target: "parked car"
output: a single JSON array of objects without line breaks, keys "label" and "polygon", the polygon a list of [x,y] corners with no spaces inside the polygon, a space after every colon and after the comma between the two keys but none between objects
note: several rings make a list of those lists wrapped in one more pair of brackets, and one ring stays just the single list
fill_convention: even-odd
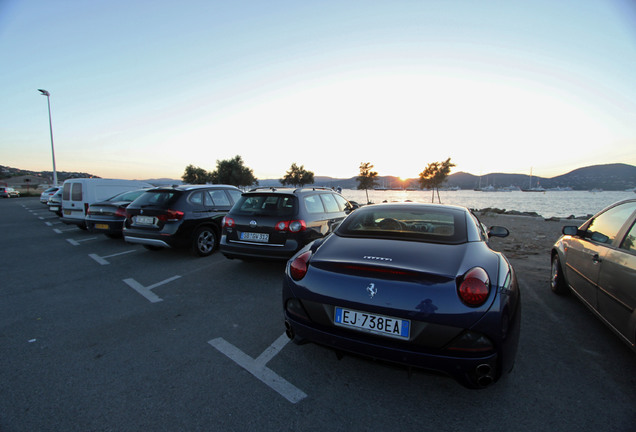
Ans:
[{"label": "parked car", "polygon": [[352,211],[357,207],[339,194],[329,188],[315,188],[257,188],[245,193],[224,219],[220,246],[220,250],[227,258],[261,258],[288,259],[309,242],[325,236]]},{"label": "parked car", "polygon": [[58,187],[50,187],[40,194],[40,202],[46,205],[48,202],[49,198],[55,194],[60,188]]},{"label": "parked car", "polygon": [[636,198],[616,203],[602,210],[579,227],[566,225],[562,230],[563,234],[553,246],[551,254],[551,290],[557,294],[565,294],[572,292],[603,322],[636,352]]},{"label": "parked car", "polygon": [[0,187],[0,197],[7,198],[15,197],[19,197],[20,193],[18,191],[11,187]]},{"label": "parked car", "polygon": [[55,213],[57,216],[62,217],[62,206],[61,208],[63,189],[61,188],[51,196],[47,202],[48,210]]},{"label": "parked car", "polygon": [[86,223],[85,219],[88,208],[91,204],[107,199],[117,194],[127,191],[154,186],[146,182],[133,180],[92,178],[76,178],[72,179],[68,179],[63,183],[62,206],[62,222],[68,224],[73,224],[82,229],[86,229]]},{"label": "parked car", "polygon": [[86,217],[86,224],[89,231],[102,233],[109,237],[114,238],[122,237],[123,224],[126,217],[126,207],[148,189],[138,189],[132,191],[124,192],[108,199],[97,203],[91,204],[88,209]]},{"label": "parked car", "polygon": [[506,237],[509,233],[505,227],[492,227],[487,232],[474,214],[464,207],[432,204],[401,203],[364,206],[349,215],[332,234],[307,245],[288,261],[283,284],[283,304],[286,333],[296,343],[313,342],[333,349],[339,353],[349,352],[387,361],[449,374],[468,388],[483,388],[497,381],[502,374],[511,370],[515,360],[520,328],[521,305],[519,288],[514,270],[504,255],[492,250],[488,243],[489,236]]},{"label": "parked car", "polygon": [[123,232],[125,241],[143,245],[147,248],[153,250],[183,246],[190,246],[198,256],[209,256],[218,246],[218,240],[221,234],[221,221],[241,195],[241,191],[237,187],[226,185],[181,185],[181,186],[153,188],[145,192],[127,207]]}]

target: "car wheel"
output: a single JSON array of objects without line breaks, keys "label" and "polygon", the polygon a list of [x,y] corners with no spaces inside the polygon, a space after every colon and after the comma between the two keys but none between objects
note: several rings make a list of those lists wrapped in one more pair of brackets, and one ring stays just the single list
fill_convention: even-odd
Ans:
[{"label": "car wheel", "polygon": [[562,295],[567,294],[569,290],[568,290],[563,274],[562,268],[558,254],[554,254],[552,258],[551,265],[551,273],[550,286],[552,291],[557,294]]},{"label": "car wheel", "polygon": [[195,234],[194,239],[193,248],[195,253],[199,256],[203,257],[211,255],[214,251],[217,245],[217,236],[215,232],[212,227],[205,226],[198,229]]}]

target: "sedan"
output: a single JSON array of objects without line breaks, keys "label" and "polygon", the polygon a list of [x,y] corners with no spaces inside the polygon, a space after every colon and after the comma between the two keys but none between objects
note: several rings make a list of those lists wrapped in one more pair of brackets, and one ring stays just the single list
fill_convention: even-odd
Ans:
[{"label": "sedan", "polygon": [[86,225],[89,231],[102,233],[109,237],[114,238],[122,237],[122,231],[126,215],[126,209],[130,203],[144,193],[148,189],[140,189],[121,193],[101,202],[91,204],[88,209],[86,219]]},{"label": "sedan", "polygon": [[520,328],[520,293],[514,270],[506,258],[488,246],[489,236],[505,237],[510,233],[503,227],[485,228],[473,213],[464,207],[430,204],[402,203],[364,206],[349,215],[332,234],[307,245],[288,261],[283,286],[283,303],[286,333],[296,343],[313,342],[332,348],[338,353],[348,352],[448,374],[468,388],[484,388],[497,381],[503,373],[511,370],[515,360]]},{"label": "sedan", "polygon": [[40,196],[40,202],[46,205],[50,197],[51,197],[61,188],[57,187],[51,187],[42,192]]},{"label": "sedan", "polygon": [[7,198],[16,197],[20,197],[20,193],[18,191],[11,187],[0,187],[0,197]]},{"label": "sedan", "polygon": [[47,201],[48,210],[56,214],[57,216],[62,217],[62,213],[61,206],[63,190],[60,187]]},{"label": "sedan", "polygon": [[553,246],[551,254],[551,290],[557,294],[565,294],[572,292],[581,301],[622,340],[636,351],[636,267],[636,198],[613,204],[595,215],[579,227],[566,225],[563,229],[563,234]]}]

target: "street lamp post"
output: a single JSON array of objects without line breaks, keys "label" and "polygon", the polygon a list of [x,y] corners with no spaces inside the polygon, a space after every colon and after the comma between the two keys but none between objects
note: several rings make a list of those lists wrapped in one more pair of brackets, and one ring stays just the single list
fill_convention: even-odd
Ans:
[{"label": "street lamp post", "polygon": [[52,158],[53,166],[53,176],[54,186],[58,185],[56,168],[54,148],[54,144],[52,126],[51,112],[50,103],[50,93],[46,90],[42,89],[38,89],[39,92],[47,97],[48,110],[49,116],[50,133],[51,141]]}]

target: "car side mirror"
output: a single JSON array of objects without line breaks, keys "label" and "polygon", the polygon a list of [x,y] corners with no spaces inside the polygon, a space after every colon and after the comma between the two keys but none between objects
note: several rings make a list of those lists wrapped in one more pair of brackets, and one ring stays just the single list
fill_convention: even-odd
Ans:
[{"label": "car side mirror", "polygon": [[564,235],[575,236],[578,234],[578,227],[574,226],[565,226],[562,228],[562,232]]},{"label": "car side mirror", "polygon": [[507,237],[509,234],[509,230],[506,228],[502,226],[493,226],[489,228],[488,232],[488,236],[491,237]]}]

